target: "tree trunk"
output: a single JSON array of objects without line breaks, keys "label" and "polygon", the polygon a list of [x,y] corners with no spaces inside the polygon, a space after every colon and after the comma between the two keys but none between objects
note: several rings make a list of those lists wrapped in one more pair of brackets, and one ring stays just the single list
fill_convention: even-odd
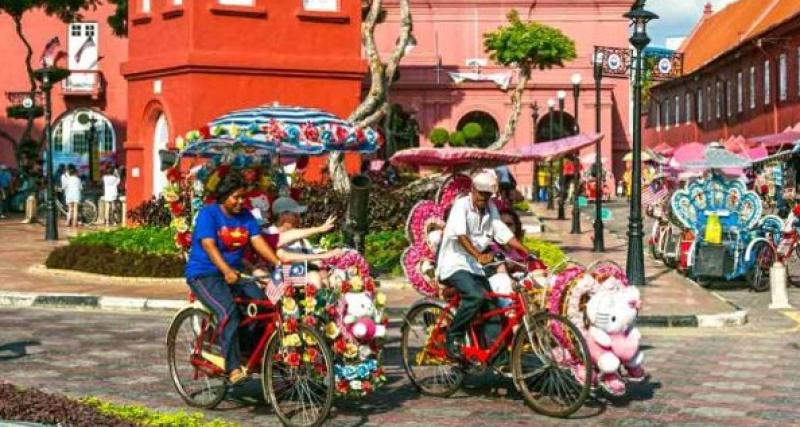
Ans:
[{"label": "tree trunk", "polygon": [[531,70],[530,66],[521,66],[519,70],[519,76],[517,85],[512,96],[512,109],[502,135],[499,139],[488,147],[489,150],[498,150],[503,148],[510,140],[514,135],[519,119],[521,113],[522,95],[529,80],[531,75]]},{"label": "tree trunk", "polygon": [[[30,85],[30,92],[35,92],[37,88],[37,83],[34,75],[34,71],[32,61],[33,55],[33,51],[32,47],[24,34],[21,20],[23,16],[12,16],[16,34],[26,48],[25,65]],[[0,136],[12,143],[14,154],[18,167],[24,166],[22,151],[26,141],[35,141],[32,137],[34,121],[33,117],[27,120],[23,131],[18,139],[14,139],[8,134],[4,132]]]},{"label": "tree trunk", "polygon": [[[388,111],[388,93],[394,76],[405,51],[412,30],[412,19],[408,0],[400,0],[399,6],[401,15],[400,24],[400,35],[387,64],[384,64],[375,43],[374,32],[381,9],[382,0],[372,0],[369,13],[362,24],[362,35],[370,69],[371,87],[366,97],[361,103],[350,115],[347,119],[358,127],[367,127],[379,122]],[[343,157],[341,153],[330,153],[328,161],[328,168],[336,191],[342,193],[350,193],[350,183],[343,164]]]}]

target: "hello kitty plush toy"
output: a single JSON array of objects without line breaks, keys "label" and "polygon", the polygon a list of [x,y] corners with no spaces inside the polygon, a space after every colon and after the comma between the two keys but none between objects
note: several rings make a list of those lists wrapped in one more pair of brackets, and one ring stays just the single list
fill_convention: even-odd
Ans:
[{"label": "hello kitty plush toy", "polygon": [[386,326],[379,323],[380,316],[369,294],[365,292],[349,292],[344,295],[346,305],[346,309],[343,321],[346,327],[355,338],[361,341],[369,341],[375,338],[381,338],[385,336],[386,332]]},{"label": "hello kitty plush toy", "polygon": [[628,381],[641,381],[646,376],[642,368],[643,354],[639,349],[640,333],[634,324],[641,306],[639,290],[632,286],[610,290],[601,290],[591,297],[587,305],[586,312],[591,325],[586,336],[591,356],[599,371],[599,385],[612,395],[619,396],[625,394],[625,383],[620,373],[620,367],[624,365]]}]

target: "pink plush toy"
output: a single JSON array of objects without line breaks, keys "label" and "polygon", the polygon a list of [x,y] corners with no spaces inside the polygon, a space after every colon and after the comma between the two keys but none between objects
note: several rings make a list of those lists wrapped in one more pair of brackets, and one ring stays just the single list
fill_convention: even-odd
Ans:
[{"label": "pink plush toy", "polygon": [[351,329],[353,336],[362,341],[367,341],[371,340],[375,337],[377,328],[375,323],[372,319],[366,318],[359,319],[353,324]]},{"label": "pink plush toy", "polygon": [[641,306],[639,290],[632,286],[622,288],[598,291],[588,302],[586,312],[591,325],[586,338],[592,358],[599,371],[599,384],[610,394],[618,396],[625,393],[625,383],[619,369],[624,366],[629,381],[641,381],[646,376],[642,368],[643,354],[639,349],[640,333],[634,324]]}]

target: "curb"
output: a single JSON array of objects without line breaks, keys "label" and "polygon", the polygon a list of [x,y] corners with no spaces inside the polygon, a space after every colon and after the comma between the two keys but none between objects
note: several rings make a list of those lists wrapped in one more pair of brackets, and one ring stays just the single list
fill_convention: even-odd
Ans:
[{"label": "curb", "polygon": [[[39,308],[67,308],[90,309],[115,311],[173,312],[187,305],[186,300],[153,299],[103,296],[58,293],[44,294],[13,292],[0,292],[0,307]],[[678,315],[672,316],[648,315],[640,316],[637,320],[637,325],[647,327],[682,327],[715,328],[743,325],[747,320],[747,310],[739,310],[733,313],[727,313],[708,315]],[[407,311],[407,307],[387,307],[386,312],[390,319],[401,319]]]},{"label": "curb", "polygon": [[185,285],[186,281],[184,278],[163,278],[141,277],[128,277],[114,276],[63,269],[51,269],[42,264],[36,264],[29,267],[27,271],[29,274],[42,277],[53,277],[72,280],[77,280],[95,282],[101,282],[105,284],[120,285],[126,285],[137,284],[141,285],[154,284]]}]

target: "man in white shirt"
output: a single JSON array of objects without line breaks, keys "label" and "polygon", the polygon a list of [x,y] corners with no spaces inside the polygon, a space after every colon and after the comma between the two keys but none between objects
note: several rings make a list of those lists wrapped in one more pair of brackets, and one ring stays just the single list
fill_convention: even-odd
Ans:
[{"label": "man in white shirt", "polygon": [[[483,169],[472,176],[472,188],[469,195],[461,197],[453,203],[444,231],[438,257],[437,267],[439,280],[457,289],[461,295],[460,304],[448,331],[446,348],[449,356],[457,361],[463,359],[462,353],[457,341],[463,339],[469,325],[484,306],[491,306],[492,302],[484,297],[485,292],[490,292],[490,285],[483,268],[484,264],[492,262],[493,254],[488,252],[492,240],[502,245],[506,245],[524,252],[529,251],[514,236],[513,232],[502,222],[497,208],[490,199],[497,190],[497,177],[493,170]],[[484,324],[484,334],[487,344],[491,344],[499,333],[501,319],[496,316]],[[502,364],[507,358],[507,354],[500,352],[501,357],[496,358],[495,363]]]}]

